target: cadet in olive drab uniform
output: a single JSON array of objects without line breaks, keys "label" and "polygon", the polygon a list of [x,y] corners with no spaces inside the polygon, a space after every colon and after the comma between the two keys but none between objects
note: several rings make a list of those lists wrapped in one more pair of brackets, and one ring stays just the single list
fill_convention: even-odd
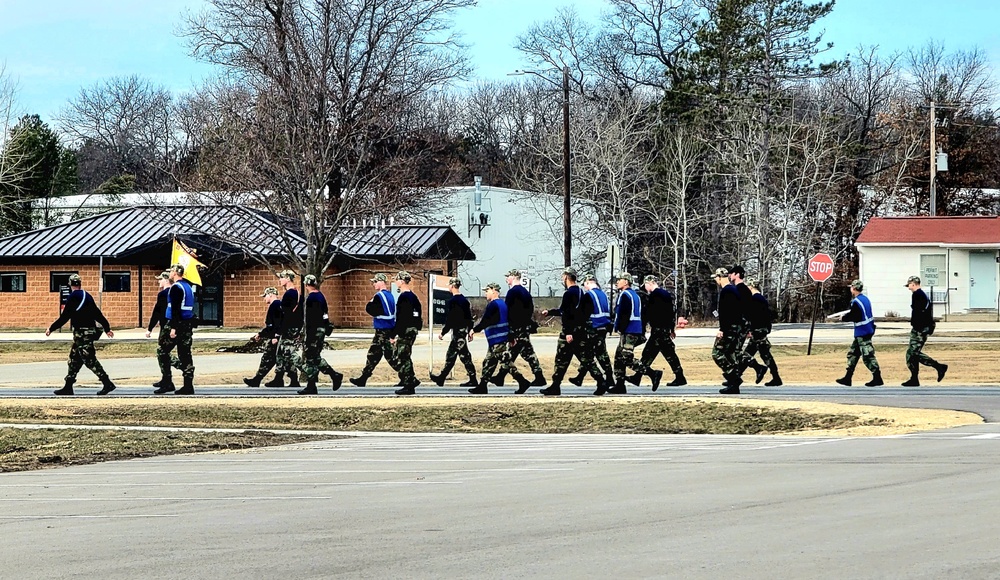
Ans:
[{"label": "cadet in olive drab uniform", "polygon": [[420,383],[415,374],[412,359],[412,351],[413,345],[422,326],[422,308],[418,298],[412,291],[410,285],[412,278],[408,272],[400,270],[395,277],[400,290],[400,294],[396,301],[396,319],[390,342],[395,348],[394,357],[401,388],[394,392],[398,395],[410,395],[415,394],[415,389]]},{"label": "cadet in olive drab uniform", "polygon": [[[598,382],[598,390],[593,394],[598,395],[604,394],[610,386],[609,383],[613,376],[613,367],[607,350],[606,339],[607,335],[613,328],[611,321],[609,300],[606,293],[600,288],[595,275],[589,274],[584,277],[583,293],[581,304],[581,310],[587,309],[583,303],[589,300],[592,305],[585,317],[591,322],[588,331],[588,338],[592,343],[589,348],[602,372],[604,379],[604,383]],[[569,382],[580,387],[587,373],[581,368],[577,376],[569,378]]]},{"label": "cadet in olive drab uniform", "polygon": [[714,361],[721,370],[726,381],[726,386],[718,392],[722,394],[740,394],[739,387],[743,382],[739,374],[741,361],[740,346],[744,325],[739,292],[736,286],[730,282],[729,273],[726,268],[717,268],[714,278],[720,289],[717,312],[719,326],[712,352],[712,357]]},{"label": "cadet in olive drab uniform", "polygon": [[316,382],[320,373],[328,374],[332,381],[332,390],[337,391],[342,385],[343,375],[332,368],[322,355],[325,345],[325,340],[332,330],[328,313],[328,305],[325,297],[319,289],[319,283],[316,276],[309,274],[302,279],[307,293],[304,300],[305,320],[304,345],[303,354],[300,358],[297,352],[295,362],[296,366],[307,381],[307,385],[297,392],[301,395],[318,394]]},{"label": "cadet in olive drab uniform", "polygon": [[617,286],[620,293],[616,304],[614,328],[620,335],[619,344],[616,350],[614,361],[615,384],[608,392],[614,394],[626,394],[625,384],[626,370],[630,368],[640,375],[649,375],[654,381],[654,386],[658,387],[659,381],[662,375],[661,371],[652,371],[639,360],[635,358],[634,349],[645,342],[640,299],[638,295],[632,287],[633,278],[628,272],[617,275]]},{"label": "cadet in olive drab uniform", "polygon": [[531,386],[531,382],[518,372],[511,362],[509,354],[509,334],[508,311],[505,301],[500,300],[500,286],[496,283],[490,283],[483,289],[487,304],[480,321],[473,329],[472,333],[484,332],[488,343],[488,351],[483,363],[479,385],[469,389],[469,393],[476,394],[488,394],[487,384],[499,368],[513,377],[518,384],[517,394],[523,394]]},{"label": "cadet in olive drab uniform", "polygon": [[[195,370],[191,352],[193,335],[194,301],[194,292],[189,282],[183,276],[186,268],[180,264],[174,264],[170,269],[170,278],[172,282],[169,292],[166,314],[168,333],[161,333],[162,340],[158,342],[157,356],[162,376],[159,387],[154,390],[154,394],[163,394],[171,392],[181,395],[194,395],[193,380]],[[171,351],[176,348],[183,376],[183,387],[175,391],[171,373]]]},{"label": "cadet in olive drab uniform", "polygon": [[[533,317],[534,313],[533,299],[529,291],[522,285],[522,273],[517,269],[511,269],[506,274],[506,281],[509,288],[504,299],[507,307],[509,326],[509,352],[511,365],[515,364],[516,359],[520,357],[527,362],[535,377],[529,386],[545,386],[547,382],[544,376],[543,371],[530,339],[530,335],[536,333],[538,326]],[[502,368],[491,381],[495,386],[502,386],[507,371]]]},{"label": "cadet in olive drab uniform", "polygon": [[449,289],[453,296],[446,304],[446,321],[439,335],[439,340],[443,340],[446,333],[451,332],[451,340],[445,358],[445,364],[440,374],[430,373],[430,379],[439,386],[443,386],[448,375],[455,364],[457,358],[461,360],[468,374],[468,381],[459,385],[466,387],[477,387],[476,372],[467,344],[473,337],[471,330],[473,323],[470,304],[467,298],[462,295],[460,288],[462,283],[459,278],[454,277],[449,280]]},{"label": "cadet in olive drab uniform", "polygon": [[934,368],[937,372],[937,383],[943,379],[948,368],[947,364],[939,363],[921,351],[929,335],[933,333],[935,326],[932,302],[921,288],[921,279],[916,276],[909,276],[906,286],[912,293],[911,306],[911,329],[908,348],[906,354],[906,363],[911,376],[902,386],[919,386],[919,365],[923,364]]},{"label": "cadet in olive drab uniform", "polygon": [[558,340],[551,386],[541,390],[541,394],[551,396],[561,395],[561,383],[575,354],[580,361],[582,372],[589,372],[596,377],[601,374],[592,358],[587,359],[587,349],[579,348],[587,337],[587,329],[589,321],[580,320],[580,308],[582,301],[583,291],[577,283],[577,272],[573,267],[567,267],[562,272],[562,282],[566,289],[559,308],[541,311],[543,316],[561,316],[562,328]]},{"label": "cadet in olive drab uniform", "polygon": [[[648,324],[650,328],[649,338],[643,348],[641,363],[651,372],[652,390],[657,391],[663,371],[652,370],[651,366],[658,354],[661,353],[676,377],[666,386],[681,386],[686,384],[686,379],[674,345],[676,317],[673,296],[666,289],[659,287],[659,280],[653,275],[647,275],[644,279],[644,287],[648,296],[642,312],[643,324]],[[642,375],[636,374],[626,379],[638,386]]]},{"label": "cadet in olive drab uniform", "polygon": [[73,343],[69,354],[68,371],[64,386],[53,393],[57,395],[74,395],[73,386],[79,371],[84,365],[99,378],[103,386],[96,395],[105,395],[113,391],[116,387],[96,357],[94,342],[100,338],[101,328],[111,339],[115,336],[107,320],[91,295],[83,290],[81,278],[75,273],[69,276],[71,292],[61,314],[44,333],[48,337],[52,332],[61,328],[68,320],[71,324],[73,335]]},{"label": "cadet in olive drab uniform", "polygon": [[371,376],[378,363],[384,358],[394,370],[399,371],[394,358],[394,347],[390,342],[396,322],[396,305],[394,297],[387,287],[388,278],[384,273],[378,273],[372,278],[371,282],[376,291],[373,297],[366,305],[366,312],[373,317],[374,336],[368,351],[366,364],[360,376],[349,380],[353,385],[363,387]]},{"label": "cadet in olive drab uniform", "polygon": [[271,381],[263,385],[267,387],[284,388],[284,375],[288,374],[290,381],[288,388],[300,388],[295,361],[302,343],[301,331],[303,322],[303,315],[299,293],[295,284],[295,273],[289,270],[285,270],[278,274],[279,284],[284,290],[280,301],[281,315],[281,324],[278,332],[272,340],[272,344],[276,344],[276,377]]},{"label": "cadet in olive drab uniform", "polygon": [[[755,383],[759,384],[769,369],[773,379],[764,386],[779,386],[783,384],[778,372],[778,368],[771,352],[771,346],[768,336],[772,329],[771,313],[767,299],[760,291],[760,284],[756,279],[746,278],[746,284],[752,292],[750,307],[747,318],[750,323],[750,337],[743,355],[744,361],[750,361],[750,366],[754,366],[756,373]],[[753,357],[759,353],[762,364],[757,364]]]},{"label": "cadet in olive drab uniform", "polygon": [[864,288],[862,280],[855,280],[851,283],[850,290],[853,297],[850,311],[840,317],[844,321],[854,323],[854,339],[847,355],[847,369],[844,377],[836,379],[837,383],[846,386],[851,386],[853,373],[860,357],[864,363],[873,375],[873,379],[864,385],[871,387],[880,386],[884,384],[875,354],[875,350],[871,340],[876,330],[872,307],[868,297],[862,293]]},{"label": "cadet in olive drab uniform", "polygon": [[[158,343],[164,338],[164,334],[170,332],[166,327],[166,311],[169,291],[171,284],[169,271],[165,271],[156,277],[158,278],[160,287],[150,319],[146,329],[146,338],[151,338],[153,328],[159,324]],[[181,370],[180,360],[173,354],[171,356],[171,366],[176,369]],[[155,388],[160,387],[161,381],[156,381],[151,385]]]},{"label": "cadet in olive drab uniform", "polygon": [[750,356],[746,356],[744,348],[749,338],[752,324],[751,319],[751,313],[754,308],[752,301],[752,293],[745,281],[745,269],[740,265],[734,265],[729,271],[729,280],[736,288],[740,297],[739,306],[741,317],[741,324],[739,334],[739,342],[737,348],[738,371],[741,378],[743,373],[747,367],[753,367],[756,372],[758,384],[767,371],[766,367],[759,364]]},{"label": "cadet in olive drab uniform", "polygon": [[267,287],[261,295],[268,307],[265,318],[265,325],[251,340],[258,341],[265,341],[263,354],[262,354],[258,369],[254,377],[242,379],[248,387],[259,387],[263,379],[276,363],[277,343],[273,341],[281,323],[281,304],[278,298],[278,293],[276,287]]}]

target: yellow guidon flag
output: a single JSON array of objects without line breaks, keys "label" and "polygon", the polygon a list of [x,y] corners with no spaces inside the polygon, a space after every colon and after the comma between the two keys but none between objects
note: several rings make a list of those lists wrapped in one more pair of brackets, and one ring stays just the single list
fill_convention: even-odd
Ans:
[{"label": "yellow guidon flag", "polygon": [[199,266],[204,267],[204,265],[196,259],[194,251],[190,250],[176,239],[174,239],[171,260],[171,264],[179,264],[183,265],[185,270],[184,277],[192,284],[201,286],[202,282],[198,270]]}]

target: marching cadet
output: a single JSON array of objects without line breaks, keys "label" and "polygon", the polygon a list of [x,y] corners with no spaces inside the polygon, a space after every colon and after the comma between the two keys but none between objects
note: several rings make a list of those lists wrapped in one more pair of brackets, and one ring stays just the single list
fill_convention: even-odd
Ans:
[{"label": "marching cadet", "polygon": [[470,394],[488,394],[487,384],[499,367],[512,376],[518,384],[517,394],[524,394],[532,383],[519,373],[510,361],[508,346],[509,336],[508,310],[505,301],[499,299],[500,287],[498,283],[490,283],[482,290],[488,302],[480,321],[472,330],[473,334],[484,331],[488,344],[487,354],[483,362],[479,385],[468,390]]},{"label": "marching cadet", "polygon": [[[746,278],[746,285],[751,290],[752,294],[748,316],[750,324],[750,337],[744,353],[744,362],[749,361],[749,365],[755,368],[756,373],[755,382],[759,384],[768,370],[770,370],[772,378],[765,386],[779,386],[783,384],[778,372],[778,368],[771,352],[771,347],[768,336],[772,329],[771,314],[769,304],[766,298],[760,291],[760,284],[755,278]],[[758,352],[763,364],[756,363],[754,357]]]},{"label": "marching cadet", "polygon": [[[594,376],[598,387],[594,394],[598,396],[606,393],[613,375],[613,367],[607,351],[606,340],[607,334],[612,328],[609,300],[605,292],[600,288],[595,275],[589,274],[584,277],[584,283],[580,314],[585,327],[589,319],[588,338],[588,352],[592,353],[603,374],[603,381]],[[587,371],[581,368],[577,376],[569,378],[569,382],[577,386],[581,386]]]},{"label": "marching cadet", "polygon": [[264,349],[257,372],[254,377],[242,379],[248,387],[259,387],[262,380],[275,365],[276,361],[277,344],[271,340],[275,337],[281,322],[281,304],[278,298],[278,293],[276,287],[267,287],[261,295],[268,307],[265,318],[265,326],[251,339],[257,342],[265,341]]},{"label": "marching cadet", "polygon": [[379,362],[384,358],[394,370],[398,370],[394,357],[394,349],[390,342],[396,322],[396,306],[394,297],[387,287],[387,276],[382,273],[378,273],[370,280],[376,292],[365,308],[367,313],[372,316],[373,320],[374,335],[367,356],[367,362],[359,377],[351,378],[350,382],[355,386],[364,387]]},{"label": "marching cadet", "polygon": [[[146,338],[151,338],[153,328],[159,325],[158,344],[163,338],[164,333],[169,331],[166,327],[166,311],[168,299],[168,295],[171,284],[169,271],[164,271],[157,277],[160,287],[152,313],[146,329]],[[176,369],[181,370],[180,360],[174,355],[171,355],[171,366]],[[161,381],[156,381],[152,385],[155,389],[160,386]]]},{"label": "marching cadet", "polygon": [[552,384],[539,392],[544,395],[555,396],[561,395],[561,382],[575,354],[579,358],[583,372],[590,372],[594,376],[600,376],[600,372],[592,358],[588,360],[586,349],[579,348],[586,338],[587,325],[580,318],[580,308],[583,293],[577,282],[577,272],[573,267],[567,267],[562,272],[562,283],[566,289],[559,308],[541,311],[543,316],[561,316],[562,328],[558,339]]},{"label": "marching cadet", "polygon": [[854,323],[854,338],[847,356],[847,369],[844,377],[836,379],[837,383],[846,386],[851,386],[853,374],[859,358],[863,360],[864,364],[873,374],[873,379],[864,385],[871,387],[880,386],[884,384],[876,357],[874,347],[871,340],[875,332],[874,316],[871,304],[867,296],[863,294],[864,286],[862,280],[854,280],[851,284],[850,289],[852,296],[851,307],[849,312],[841,316],[841,320]]},{"label": "marching cadet", "polygon": [[742,379],[739,375],[740,359],[739,351],[740,345],[740,334],[743,333],[744,323],[741,308],[739,291],[735,285],[731,283],[728,270],[724,268],[718,268],[715,272],[714,279],[720,288],[717,314],[719,322],[719,326],[712,352],[712,358],[722,371],[727,383],[725,387],[718,392],[722,394],[740,394],[739,387],[742,383]]},{"label": "marching cadet", "polygon": [[301,332],[303,321],[303,316],[299,294],[295,284],[296,274],[290,270],[284,270],[278,274],[279,284],[283,289],[280,303],[281,313],[281,322],[279,330],[272,340],[272,344],[276,345],[276,377],[271,381],[263,385],[267,387],[284,388],[284,375],[288,374],[290,381],[289,388],[300,388],[295,361],[302,341]]},{"label": "marching cadet", "polygon": [[[534,313],[533,298],[522,282],[522,273],[517,269],[511,269],[506,274],[506,281],[509,288],[505,297],[505,303],[507,307],[509,324],[509,348],[510,364],[513,365],[519,356],[526,361],[535,377],[529,386],[545,386],[547,382],[544,376],[543,371],[530,339],[530,335],[536,332],[538,326],[533,317]],[[502,386],[504,377],[508,372],[502,367],[491,382],[497,386]]]},{"label": "marching cadet", "polygon": [[653,390],[657,389],[662,376],[662,371],[652,371],[639,360],[635,359],[634,351],[635,347],[642,345],[645,341],[640,298],[632,287],[633,279],[631,274],[624,272],[617,276],[617,287],[620,292],[616,305],[616,310],[614,328],[619,333],[620,337],[614,360],[614,367],[615,385],[608,392],[614,394],[626,394],[626,389],[625,385],[626,369],[630,368],[640,376],[649,375],[653,384]]},{"label": "marching cadet", "polygon": [[[642,312],[643,325],[649,324],[650,330],[649,338],[643,348],[641,364],[649,369],[658,354],[662,354],[676,377],[666,386],[681,386],[687,383],[681,364],[677,356],[674,341],[676,319],[673,296],[669,291],[659,286],[659,281],[655,275],[647,275],[644,279],[643,284],[648,296]],[[653,383],[652,390],[657,391],[662,372],[650,370],[651,373],[658,373],[650,376]],[[638,386],[643,375],[637,373],[626,379]]]},{"label": "marching cadet", "polygon": [[316,276],[309,274],[303,278],[306,291],[306,296],[304,301],[305,319],[304,354],[300,359],[296,352],[296,365],[307,380],[307,385],[297,392],[302,395],[318,394],[316,382],[320,373],[328,374],[332,381],[332,390],[337,391],[342,385],[343,375],[332,368],[322,355],[326,338],[332,329],[329,319],[327,302],[325,297],[319,289],[319,283]]},{"label": "marching cadet", "polygon": [[449,279],[449,290],[452,295],[446,306],[446,321],[439,335],[439,340],[443,340],[446,333],[451,332],[451,338],[445,359],[445,364],[440,374],[436,375],[430,371],[430,379],[439,386],[443,386],[458,357],[468,373],[468,381],[459,385],[465,387],[477,387],[476,372],[467,344],[473,337],[471,330],[473,323],[470,304],[467,298],[462,295],[460,288],[462,284],[461,280],[455,276]]},{"label": "marching cadet", "polygon": [[68,372],[65,378],[65,385],[60,389],[54,391],[54,395],[67,396],[74,394],[73,386],[80,369],[86,365],[99,379],[103,386],[96,395],[106,395],[116,388],[108,375],[96,357],[94,342],[100,338],[101,329],[111,338],[115,337],[110,325],[91,295],[82,289],[82,282],[79,275],[73,274],[68,277],[71,292],[61,314],[45,332],[46,337],[69,321],[73,332],[73,341],[68,360]]},{"label": "marching cadet", "polygon": [[395,346],[394,358],[401,387],[394,392],[398,395],[415,395],[415,389],[420,383],[415,374],[412,359],[412,351],[413,345],[422,326],[422,311],[420,302],[410,285],[412,278],[407,271],[399,271],[396,276],[396,281],[400,291],[399,297],[396,301],[396,314],[395,325],[389,342]]},{"label": "marching cadet", "polygon": [[[184,277],[185,267],[181,264],[174,264],[169,271],[172,284],[169,290],[166,313],[168,333],[161,333],[161,339],[158,343],[157,356],[162,376],[159,387],[154,390],[154,394],[163,394],[171,392],[181,395],[194,395],[193,380],[195,368],[193,364],[192,356],[194,293],[190,284]],[[183,387],[175,390],[171,374],[171,351],[176,348],[183,376]]]},{"label": "marching cadet", "polygon": [[947,364],[940,363],[922,352],[923,347],[929,335],[933,333],[935,326],[932,302],[921,288],[921,279],[917,276],[909,276],[906,286],[912,293],[911,306],[911,329],[908,348],[906,354],[906,363],[910,373],[910,378],[901,386],[919,386],[919,380],[918,376],[920,363],[932,367],[937,371],[937,383],[943,379],[948,368]]}]

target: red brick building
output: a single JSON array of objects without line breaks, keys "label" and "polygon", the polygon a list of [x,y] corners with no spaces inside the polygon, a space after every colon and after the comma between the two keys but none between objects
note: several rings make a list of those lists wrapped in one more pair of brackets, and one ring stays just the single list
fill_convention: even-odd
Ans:
[{"label": "red brick building", "polygon": [[[305,253],[304,237],[286,228],[287,237],[280,241],[278,218],[264,212],[237,206],[158,207],[139,206],[0,239],[0,293],[8,307],[0,310],[0,329],[44,329],[59,315],[61,292],[70,274],[80,274],[84,289],[92,294],[115,329],[146,326],[159,288],[156,276],[168,267],[174,238],[198,251],[198,259],[207,265],[200,273],[204,284],[197,289],[196,314],[202,326],[253,327],[261,325],[265,310],[260,294],[266,286],[278,286],[275,272],[289,267],[288,248]],[[353,228],[346,231],[322,289],[327,298],[333,323],[341,327],[368,327],[372,321],[363,308],[373,293],[369,279],[374,272],[393,273],[403,268],[412,274],[414,290],[426,303],[428,274],[454,275],[458,260],[475,260],[473,252],[449,226],[390,226],[382,228]],[[240,231],[240,235],[227,235],[226,231]]]}]

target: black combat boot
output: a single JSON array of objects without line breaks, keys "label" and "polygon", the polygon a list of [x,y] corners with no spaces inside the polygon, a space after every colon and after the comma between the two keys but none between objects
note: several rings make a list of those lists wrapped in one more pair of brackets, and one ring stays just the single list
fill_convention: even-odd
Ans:
[{"label": "black combat boot", "polygon": [[755,384],[760,384],[762,381],[768,370],[768,367],[759,363],[755,361],[751,361],[751,365],[754,369],[756,374],[755,379]]},{"label": "black combat boot", "polygon": [[518,389],[513,394],[524,394],[531,386],[531,381],[527,380],[526,377],[515,371],[510,374],[514,378],[518,385]]},{"label": "black combat boot", "polygon": [[648,374],[651,380],[652,384],[651,391],[656,392],[658,388],[662,379],[663,372],[659,370],[650,370]]},{"label": "black combat boot", "polygon": [[598,380],[596,389],[593,393],[594,396],[601,396],[608,392],[608,379],[602,376]]},{"label": "black combat boot", "polygon": [[64,386],[60,389],[54,391],[54,395],[65,396],[70,396],[74,395],[73,386],[75,382],[75,379],[66,379]]},{"label": "black combat boot", "polygon": [[884,385],[884,383],[880,371],[873,372],[873,379],[864,385],[870,387],[875,387]]},{"label": "black combat boot", "polygon": [[362,373],[359,377],[349,379],[350,383],[355,386],[360,387],[365,387],[367,382],[371,375],[366,373]]},{"label": "black combat boot", "polygon": [[175,390],[174,384],[172,382],[172,378],[168,376],[162,377],[158,387],[154,390],[153,394],[164,394],[174,392]]},{"label": "black combat boot", "polygon": [[459,386],[464,387],[472,387],[474,388],[479,386],[481,384],[477,380],[474,373],[469,375],[468,381],[459,385]]},{"label": "black combat boot", "polygon": [[405,385],[398,389],[394,391],[395,394],[400,396],[411,395],[415,395],[415,385]]},{"label": "black combat boot", "polygon": [[503,387],[505,378],[508,373],[507,369],[502,369],[497,371],[490,381],[494,386]]},{"label": "black combat boot", "polygon": [[193,377],[189,377],[185,376],[183,382],[183,386],[174,393],[177,395],[194,395],[195,393],[193,385]]},{"label": "black combat boot", "polygon": [[314,395],[318,394],[317,388],[315,380],[309,379],[305,387],[297,391],[298,394],[303,395]]},{"label": "black combat boot", "polygon": [[911,375],[909,379],[905,382],[901,384],[901,386],[908,387],[916,387],[920,386],[918,374],[919,370],[914,370],[916,371],[911,371]]},{"label": "black combat boot", "polygon": [[440,387],[444,386],[444,383],[446,379],[446,374],[435,375],[433,372],[429,373],[430,380]]},{"label": "black combat boot", "polygon": [[740,389],[739,387],[743,382],[741,377],[735,372],[727,377],[727,381],[728,385],[724,388],[719,390],[719,394],[740,394]]},{"label": "black combat boot", "polygon": [[637,372],[632,375],[626,375],[625,380],[633,385],[638,386],[641,384],[641,380],[643,375]]},{"label": "black combat boot", "polygon": [[301,386],[299,382],[298,375],[297,371],[291,371],[289,374],[290,381],[288,387],[291,388],[298,388]]},{"label": "black combat boot", "polygon": [[534,380],[531,382],[531,386],[539,386],[543,387],[547,385],[547,381],[541,371],[537,371],[534,376]]},{"label": "black combat boot", "polygon": [[255,375],[254,377],[250,378],[244,378],[243,381],[248,387],[259,388],[263,377],[259,375]]},{"label": "black combat boot", "polygon": [[612,394],[628,394],[624,382],[624,378],[616,381],[614,385],[610,387],[607,391],[607,393]]},{"label": "black combat boot", "polygon": [[110,377],[105,376],[102,381],[103,388],[95,394],[101,396],[109,394],[112,391],[116,389],[116,385],[111,381]]},{"label": "black combat boot", "polygon": [[584,380],[586,376],[586,372],[581,369],[581,370],[576,376],[568,378],[568,382],[578,387],[582,386]]},{"label": "black combat boot", "polygon": [[547,396],[557,396],[561,395],[560,382],[553,379],[552,385],[546,388],[540,389],[540,394]]},{"label": "black combat boot", "polygon": [[487,385],[489,381],[484,377],[483,377],[479,383],[475,386],[467,390],[471,394],[488,394],[488,389]]},{"label": "black combat boot", "polygon": [[278,371],[275,376],[271,381],[264,383],[263,387],[274,388],[280,388],[284,387],[284,372]]},{"label": "black combat boot", "polygon": [[769,382],[765,383],[765,386],[780,386],[783,384],[778,372],[776,363],[772,362],[769,366],[772,378]]},{"label": "black combat boot", "polygon": [[331,369],[331,371],[327,373],[331,379],[332,383],[332,390],[335,391],[339,390],[341,388],[344,376],[343,374]]},{"label": "black combat boot", "polygon": [[938,363],[935,368],[937,372],[937,382],[941,382],[943,379],[948,369],[948,364]]},{"label": "black combat boot", "polygon": [[846,371],[844,377],[838,379],[837,378],[835,382],[841,385],[846,386],[852,386],[853,369],[851,369]]},{"label": "black combat boot", "polygon": [[675,372],[675,378],[665,386],[682,386],[687,384],[687,382],[682,369]]}]

